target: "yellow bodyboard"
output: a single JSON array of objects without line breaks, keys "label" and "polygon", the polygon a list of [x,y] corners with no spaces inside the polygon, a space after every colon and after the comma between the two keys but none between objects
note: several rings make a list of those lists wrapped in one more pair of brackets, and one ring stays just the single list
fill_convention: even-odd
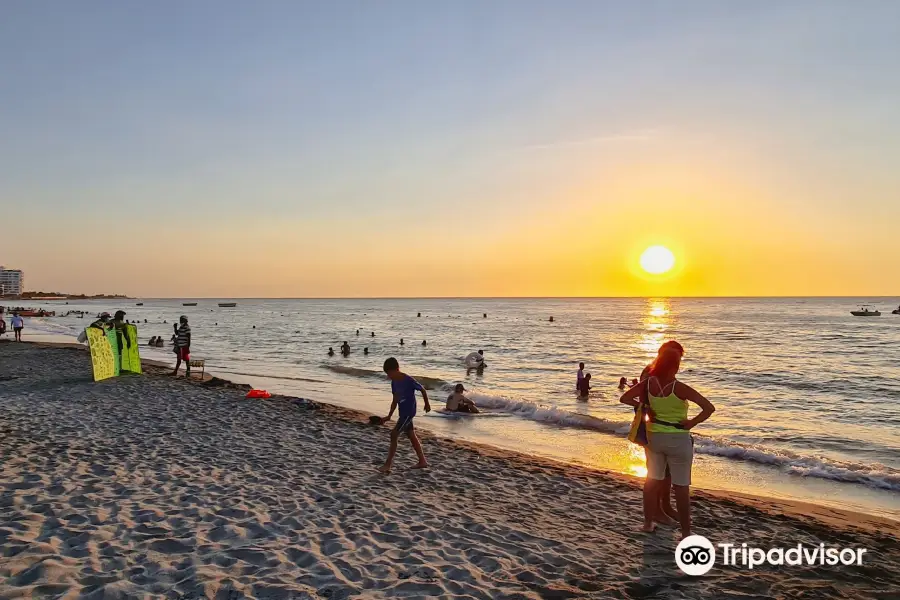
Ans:
[{"label": "yellow bodyboard", "polygon": [[115,376],[115,365],[116,361],[110,344],[105,331],[92,327],[90,327],[85,330],[90,350],[92,363],[94,380],[99,381],[110,378]]}]

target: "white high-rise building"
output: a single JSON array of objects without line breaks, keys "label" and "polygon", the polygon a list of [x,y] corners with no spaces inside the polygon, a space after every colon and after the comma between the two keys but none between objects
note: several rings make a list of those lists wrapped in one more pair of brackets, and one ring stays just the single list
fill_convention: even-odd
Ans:
[{"label": "white high-rise building", "polygon": [[0,295],[18,295],[22,294],[24,287],[24,274],[21,270],[7,269],[0,264]]}]

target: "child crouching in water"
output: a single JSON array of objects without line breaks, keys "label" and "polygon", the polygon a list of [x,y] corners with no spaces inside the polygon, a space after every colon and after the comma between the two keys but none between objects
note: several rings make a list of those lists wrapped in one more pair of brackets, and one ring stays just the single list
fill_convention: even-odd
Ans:
[{"label": "child crouching in water", "polygon": [[427,393],[422,385],[411,377],[400,371],[399,364],[395,358],[391,357],[385,361],[383,368],[390,379],[393,399],[388,416],[381,420],[383,424],[389,421],[394,413],[395,409],[399,408],[398,422],[392,431],[390,448],[385,464],[378,470],[385,474],[390,473],[400,434],[405,432],[409,438],[418,458],[418,462],[413,468],[427,468],[428,464],[425,458],[421,443],[415,432],[413,420],[416,414],[416,390],[422,393],[426,413],[431,411]]}]

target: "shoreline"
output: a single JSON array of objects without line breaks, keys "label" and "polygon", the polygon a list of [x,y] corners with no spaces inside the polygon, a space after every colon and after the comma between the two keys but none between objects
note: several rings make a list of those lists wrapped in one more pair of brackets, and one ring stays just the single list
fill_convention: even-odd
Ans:
[{"label": "shoreline", "polygon": [[[900,538],[900,519],[800,500],[726,490],[707,489],[691,486],[691,496],[741,504],[753,509],[794,518],[812,517],[827,525],[841,527],[848,526],[872,532],[889,531]],[[483,454],[513,460],[518,464],[525,465],[530,462],[549,468],[569,469],[582,474],[597,474],[634,486],[638,494],[644,478],[610,470],[590,467],[536,454],[529,454],[485,443],[444,437],[426,429],[418,429],[421,437],[445,442]],[[315,400],[337,418],[349,422],[367,422],[375,413]],[[66,348],[87,351],[86,346],[80,343],[27,341],[23,343],[52,348]],[[173,366],[157,360],[142,358],[142,365],[150,368],[152,375],[160,375],[159,370],[168,371]],[[242,389],[246,384],[237,383],[207,370],[204,382],[216,379],[220,384]],[[273,399],[289,397],[273,393]],[[203,384],[198,378],[188,384]]]},{"label": "shoreline", "polygon": [[50,597],[129,598],[253,598],[448,597],[485,599],[616,598],[805,597],[821,600],[854,597],[890,597],[900,590],[900,574],[894,566],[900,543],[896,525],[851,514],[809,514],[789,504],[699,492],[694,497],[695,532],[717,543],[744,543],[761,548],[804,546],[866,549],[865,562],[852,566],[805,565],[756,568],[717,564],[707,577],[690,578],[675,567],[676,529],[662,527],[652,534],[641,534],[640,482],[633,478],[422,432],[430,469],[409,471],[413,458],[408,442],[400,445],[394,472],[385,477],[375,472],[387,452],[390,427],[369,425],[365,412],[328,404],[315,409],[288,396],[247,401],[244,386],[213,377],[201,382],[163,376],[169,367],[146,363],[146,374],[92,382],[89,355],[82,348],[0,342],[0,457],[0,596],[7,598]]}]

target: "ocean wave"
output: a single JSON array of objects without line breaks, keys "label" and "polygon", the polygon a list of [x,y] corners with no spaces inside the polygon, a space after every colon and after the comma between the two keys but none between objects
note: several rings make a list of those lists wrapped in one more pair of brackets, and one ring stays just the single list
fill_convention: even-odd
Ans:
[{"label": "ocean wave", "polygon": [[[322,367],[333,372],[349,376],[360,378],[375,378],[383,380],[387,377],[383,371],[379,371],[359,368],[341,365],[323,364]],[[448,382],[438,378],[412,375],[420,384],[428,390],[449,390],[452,385]]]},{"label": "ocean wave", "polygon": [[900,491],[900,471],[878,463],[864,464],[838,461],[822,457],[810,457],[791,452],[704,436],[695,436],[695,453],[746,461],[778,468],[787,473],[795,475],[864,485],[872,488],[896,491]]},{"label": "ocean wave", "polygon": [[[48,321],[48,317],[33,317],[29,318],[28,325],[38,331],[52,334],[77,336],[81,330],[76,327],[61,323]],[[88,321],[85,326],[89,325],[91,321]]]},{"label": "ocean wave", "polygon": [[[812,457],[762,446],[744,444],[727,439],[695,435],[695,453],[751,462],[776,468],[793,475],[859,484],[872,488],[896,491],[900,491],[900,471],[878,463],[865,464],[835,461],[822,457]],[[612,421],[597,417],[498,396],[474,393],[469,396],[480,408],[511,413],[522,418],[560,426],[594,430],[602,433],[625,436],[630,428],[630,423]]]},{"label": "ocean wave", "polygon": [[576,413],[553,407],[542,406],[531,402],[511,399],[499,396],[474,393],[469,396],[479,407],[491,410],[497,410],[511,413],[520,417],[540,422],[585,429],[590,429],[608,433],[626,434],[630,427],[630,423],[616,422],[589,415]]}]

